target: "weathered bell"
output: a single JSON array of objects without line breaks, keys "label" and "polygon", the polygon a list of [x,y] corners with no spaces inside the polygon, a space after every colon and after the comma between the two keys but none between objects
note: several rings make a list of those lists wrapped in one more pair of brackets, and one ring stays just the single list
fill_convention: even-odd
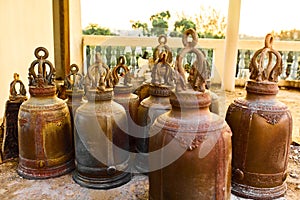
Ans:
[{"label": "weathered bell", "polygon": [[166,112],[171,109],[171,105],[169,99],[171,89],[174,88],[174,71],[169,62],[172,60],[172,55],[170,49],[166,44],[167,41],[166,36],[160,36],[158,40],[160,44],[155,48],[154,53],[154,65],[152,69],[151,76],[151,81],[149,91],[150,96],[142,100],[138,108],[138,124],[141,128],[139,129],[140,135],[136,142],[136,149],[137,153],[135,161],[135,167],[139,172],[143,173],[147,173],[149,169],[148,166],[148,157],[149,135],[149,131],[150,127],[158,116]]},{"label": "weathered bell", "polygon": [[19,163],[17,170],[18,174],[25,178],[40,179],[49,178],[59,176],[67,173],[74,169],[74,147],[72,141],[72,135],[70,115],[66,102],[56,96],[56,88],[54,83],[55,73],[55,69],[50,61],[46,60],[49,54],[47,49],[39,46],[34,53],[37,60],[33,61],[29,69],[29,88],[30,98],[21,104],[19,112],[18,119]]},{"label": "weathered bell", "polygon": [[87,95],[88,102],[82,105],[76,110],[75,117],[75,125],[76,129],[75,136],[75,147],[76,169],[73,178],[79,185],[86,187],[100,189],[107,189],[117,187],[126,183],[131,180],[131,176],[129,162],[129,144],[127,132],[127,118],[125,110],[123,106],[113,101],[113,82],[112,75],[109,69],[100,59],[100,54],[96,53],[96,63],[89,67],[85,84],[87,89],[86,97]]},{"label": "weathered bell", "polygon": [[132,88],[130,73],[128,67],[124,64],[126,63],[125,56],[121,56],[117,65],[113,68],[112,72],[114,85],[114,95],[113,100],[118,103],[122,105],[125,109],[127,117],[128,123],[128,130],[130,151],[135,153],[135,138],[137,135],[137,109],[140,103],[139,98],[137,95],[132,93],[133,87]]},{"label": "weathered bell", "polygon": [[[170,100],[172,106],[171,110],[159,116],[151,127],[150,132],[149,155],[149,196],[151,200],[176,199],[230,199],[231,152],[231,132],[229,127],[221,117],[209,111],[209,106],[211,102],[211,96],[205,88],[205,81],[209,75],[207,71],[208,66],[203,55],[199,50],[195,48],[198,40],[196,32],[192,29],[187,29],[183,36],[183,41],[184,47],[178,55],[175,68],[177,73],[176,88],[172,92]],[[195,64],[197,73],[188,79],[190,84],[186,83],[182,61],[186,53],[195,53],[197,60]],[[189,34],[193,39],[191,43],[186,40]]]},{"label": "weathered bell", "polygon": [[18,114],[20,106],[23,102],[27,100],[25,87],[23,83],[19,78],[19,74],[15,73],[14,74],[14,79],[10,84],[10,94],[9,99],[6,103],[4,118],[3,120],[4,130],[3,135],[4,133],[3,140],[1,143],[2,161],[5,161],[12,158],[16,158],[19,156],[18,139]]},{"label": "weathered bell", "polygon": [[[257,199],[272,199],[283,196],[286,190],[286,183],[289,148],[291,143],[292,125],[292,117],[286,105],[276,100],[276,95],[279,90],[277,82],[282,70],[282,62],[280,53],[272,48],[273,38],[271,34],[267,34],[265,40],[265,47],[255,52],[250,62],[249,68],[250,72],[250,80],[247,81],[246,88],[247,93],[245,97],[236,99],[230,105],[227,111],[226,120],[230,127],[233,133],[232,141],[233,149],[232,172],[232,193],[241,197]],[[274,57],[276,62],[273,62]]]},{"label": "weathered bell", "polygon": [[64,84],[65,92],[67,99],[67,103],[69,110],[71,118],[72,129],[74,135],[74,116],[77,109],[77,108],[85,102],[83,99],[84,94],[83,83],[83,76],[80,72],[79,74],[79,69],[77,65],[73,63],[70,67],[70,73],[65,77]]}]

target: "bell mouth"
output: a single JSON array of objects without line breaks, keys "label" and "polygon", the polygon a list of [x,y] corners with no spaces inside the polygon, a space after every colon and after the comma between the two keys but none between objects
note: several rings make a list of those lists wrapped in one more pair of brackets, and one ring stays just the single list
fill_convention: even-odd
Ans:
[{"label": "bell mouth", "polygon": [[185,90],[187,91],[176,92],[172,92],[170,97],[170,101],[171,105],[175,107],[186,108],[204,108],[209,107],[209,106],[211,103],[211,96],[208,91],[209,90],[204,90],[206,91],[202,92],[191,90]]},{"label": "bell mouth", "polygon": [[113,90],[112,88],[108,88],[104,90],[106,91],[100,91],[96,88],[94,89],[90,89],[88,90],[86,95],[89,102],[90,101],[99,101],[112,100],[113,96]]},{"label": "bell mouth", "polygon": [[265,81],[259,82],[252,80],[250,80],[246,82],[246,91],[250,93],[258,94],[271,95],[276,95],[278,93],[279,89],[278,84],[275,82]]},{"label": "bell mouth", "polygon": [[56,93],[56,86],[49,86],[39,87],[33,86],[29,86],[29,92],[32,97],[37,97],[54,96]]}]

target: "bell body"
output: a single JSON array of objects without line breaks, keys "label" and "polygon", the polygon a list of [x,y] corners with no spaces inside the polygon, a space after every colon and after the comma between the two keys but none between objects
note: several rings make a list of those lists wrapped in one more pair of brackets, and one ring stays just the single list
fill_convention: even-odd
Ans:
[{"label": "bell body", "polygon": [[161,87],[150,85],[149,92],[150,96],[144,99],[140,104],[138,108],[138,124],[141,128],[139,130],[140,137],[136,141],[136,150],[137,152],[135,162],[135,167],[139,172],[143,173],[147,173],[149,169],[148,163],[148,159],[149,153],[148,155],[149,139],[149,131],[151,126],[154,122],[157,117],[162,114],[170,110],[171,106],[169,98],[170,94],[170,89],[166,87]]},{"label": "bell body", "polygon": [[245,98],[236,99],[228,108],[226,116],[226,120],[230,127],[233,133],[232,141],[233,147],[232,176],[232,193],[245,198],[264,199],[273,199],[284,195],[286,188],[285,180],[287,176],[287,170],[289,147],[291,142],[292,124],[292,117],[286,105],[276,100],[276,95],[278,91],[278,87],[276,83],[267,82],[263,83],[248,81],[246,86],[247,94]]},{"label": "bell body", "polygon": [[72,92],[72,90],[68,90],[66,91],[67,99],[67,104],[70,111],[71,118],[74,118],[75,111],[76,111],[78,107],[84,103],[86,102],[82,100],[84,99],[83,98],[84,92],[83,91],[81,92]]},{"label": "bell body", "polygon": [[41,179],[54,177],[65,174],[74,169],[74,148],[72,140],[72,135],[70,115],[67,105],[64,100],[58,98],[55,94],[55,86],[48,86],[50,87],[40,88],[30,87],[29,91],[32,96],[20,106],[18,118],[18,127],[19,157],[18,174],[26,178]]},{"label": "bell body", "polygon": [[21,105],[25,100],[19,101],[14,101],[8,100],[6,103],[5,115],[4,124],[4,130],[3,143],[1,147],[2,155],[2,160],[4,161],[13,158],[17,158],[19,154],[18,143],[18,115],[19,109]]},{"label": "bell body", "polygon": [[217,115],[209,111],[210,97],[207,91],[204,93],[195,92],[185,93],[172,93],[170,100],[172,106],[172,110],[162,115],[160,115],[150,129],[149,160],[149,165],[150,169],[149,176],[149,196],[151,200],[176,199],[230,199],[231,156],[231,132],[229,127],[223,119]]},{"label": "bell body", "polygon": [[132,87],[124,86],[119,86],[117,85],[114,89],[114,98],[113,96],[114,101],[122,105],[125,109],[128,122],[128,126],[129,144],[129,149],[131,152],[135,152],[136,148],[135,147],[135,140],[137,133],[137,110],[140,103],[139,98],[136,94],[131,93],[132,89]]},{"label": "bell body", "polygon": [[96,91],[87,93],[88,102],[80,106],[75,113],[75,125],[76,129],[75,138],[75,147],[76,169],[73,178],[79,185],[86,187],[98,189],[107,189],[117,187],[126,183],[131,180],[129,161],[129,144],[127,132],[127,118],[125,110],[121,105],[113,101],[112,100],[112,90],[99,94]]}]

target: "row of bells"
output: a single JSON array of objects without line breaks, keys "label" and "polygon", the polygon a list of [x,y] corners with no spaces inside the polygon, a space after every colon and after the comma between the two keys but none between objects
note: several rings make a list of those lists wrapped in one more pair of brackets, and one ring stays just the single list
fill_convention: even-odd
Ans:
[{"label": "row of bells", "polygon": [[150,96],[143,99],[132,93],[132,88],[128,86],[117,87],[100,93],[97,89],[92,89],[86,92],[87,102],[82,102],[82,96],[73,92],[68,94],[68,103],[56,96],[56,86],[38,87],[29,87],[31,97],[20,106],[18,121],[19,147],[19,163],[17,171],[20,175],[26,178],[41,179],[59,176],[74,171],[73,178],[81,186],[100,189],[107,189],[117,187],[131,181],[133,165],[136,171],[149,175],[149,199],[229,199],[231,192],[242,197],[258,199],[271,199],[283,196],[286,190],[287,162],[292,129],[292,117],[287,107],[276,99],[278,88],[276,83],[259,83],[250,80],[247,84],[247,94],[245,98],[237,99],[229,106],[225,120],[211,110],[218,110],[218,102],[215,94],[207,90],[200,92],[189,90],[177,92],[166,87],[161,87],[151,84],[146,86]]},{"label": "row of bells", "polygon": [[[114,101],[105,95],[105,100],[83,102],[78,98],[67,102],[69,109],[64,101],[53,95],[46,97],[31,97],[21,105],[19,113],[19,158],[18,173],[25,178],[41,179],[59,176],[74,171],[74,149],[75,153],[76,169],[73,176],[74,180],[82,186],[101,189],[113,188],[127,183],[131,179],[132,165],[139,173],[149,174],[150,188],[151,199],[167,199],[180,198],[196,199],[217,196],[229,198],[230,194],[231,164],[231,132],[222,119],[208,109],[209,103],[212,93],[208,91],[200,98],[208,98],[200,110],[198,104],[185,109],[183,105],[188,105],[187,98],[188,94],[182,97],[173,93],[162,95],[155,95],[155,91],[162,89],[150,86],[150,96],[140,102],[138,96],[129,92],[115,92],[113,97]],[[238,99],[228,107],[226,121],[234,132],[232,140],[233,147],[232,192],[239,196],[251,198],[274,198],[284,195],[286,188],[285,182],[291,129],[291,117],[285,105],[272,99],[262,102],[257,102],[254,97],[256,93],[248,93],[246,99]],[[76,112],[74,119],[74,137],[72,131],[71,118],[75,106]],[[211,105],[211,109],[219,106],[216,98]],[[178,103],[178,98],[185,98],[185,104]],[[252,104],[262,109],[253,109]],[[149,134],[153,135],[149,144]],[[191,96],[192,102],[198,99]],[[136,137],[141,133],[144,137]],[[267,97],[271,95],[261,95]]]}]

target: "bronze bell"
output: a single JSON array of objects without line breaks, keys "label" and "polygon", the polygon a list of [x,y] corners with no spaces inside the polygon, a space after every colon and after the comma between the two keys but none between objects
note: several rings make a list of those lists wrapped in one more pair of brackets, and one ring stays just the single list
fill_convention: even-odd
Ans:
[{"label": "bronze bell", "polygon": [[67,104],[70,112],[72,128],[74,135],[74,116],[77,109],[77,108],[85,102],[83,99],[84,94],[83,83],[84,78],[82,74],[80,72],[79,74],[79,69],[77,65],[73,63],[70,67],[70,72],[65,78],[64,84],[65,92],[67,99]]},{"label": "bronze bell", "polygon": [[[19,78],[19,74],[15,73],[14,74],[14,79],[10,84],[10,94],[9,99],[6,103],[4,119],[3,118],[4,131],[3,142],[0,142],[1,146],[2,157],[2,161],[5,161],[12,158],[17,158],[19,154],[18,141],[18,115],[19,109],[22,103],[27,100],[26,91],[25,87],[23,83]],[[16,88],[16,85],[19,85],[19,89]]]},{"label": "bronze bell", "polygon": [[[230,127],[233,133],[232,141],[233,149],[232,172],[232,193],[241,197],[259,199],[272,199],[284,196],[286,189],[286,183],[289,148],[291,143],[292,125],[292,117],[286,105],[276,100],[276,95],[279,90],[277,82],[282,70],[282,61],[280,53],[273,49],[272,45],[273,41],[273,35],[267,34],[265,40],[265,47],[255,52],[250,62],[249,68],[250,72],[250,79],[246,84],[246,89],[247,93],[245,97],[236,99],[230,105],[227,111],[226,120]],[[265,63],[266,57],[268,61],[266,66]]]},{"label": "bronze bell", "polygon": [[[158,117],[150,129],[149,156],[149,196],[151,200],[178,199],[193,199],[197,200],[202,199],[230,199],[231,152],[231,132],[229,127],[225,121],[217,115],[209,111],[209,106],[211,103],[211,97],[209,93],[205,88],[205,81],[208,77],[208,66],[202,53],[195,47],[198,41],[196,32],[192,29],[184,31],[183,40],[184,47],[178,55],[175,67],[176,71],[176,88],[172,92],[170,98],[172,109]],[[187,53],[192,53],[196,54],[197,60],[195,64],[197,73],[188,79],[190,84],[186,83],[182,62],[184,57]],[[186,38],[191,35],[192,41],[188,42]]]},{"label": "bronze bell", "polygon": [[87,89],[86,95],[88,102],[79,106],[75,114],[75,124],[76,130],[74,138],[75,142],[75,147],[76,169],[73,178],[81,186],[98,189],[107,189],[117,187],[126,183],[131,180],[129,160],[129,144],[127,132],[127,118],[125,110],[123,106],[113,101],[113,83],[112,75],[108,67],[101,61],[99,53],[96,53],[96,61],[88,70],[85,84]]},{"label": "bronze bell", "polygon": [[158,40],[160,44],[155,48],[154,53],[154,65],[152,69],[151,76],[151,82],[149,88],[149,92],[150,96],[142,100],[138,108],[138,124],[141,128],[139,129],[140,135],[136,142],[136,149],[137,153],[135,161],[135,167],[139,172],[144,173],[148,173],[148,155],[149,135],[149,131],[150,127],[154,122],[157,117],[162,114],[171,109],[171,105],[169,99],[171,89],[174,88],[174,70],[171,66],[170,62],[172,61],[172,54],[170,48],[166,44],[167,40],[166,36],[161,35]]},{"label": "bronze bell", "polygon": [[[56,88],[54,83],[55,73],[55,69],[50,61],[46,60],[49,54],[46,48],[38,47],[34,53],[37,60],[33,61],[29,69],[29,88],[30,98],[21,104],[19,112],[18,119],[19,163],[17,170],[18,174],[25,178],[40,179],[55,177],[68,173],[74,169],[74,150],[72,140],[72,135],[70,115],[67,105],[64,101],[56,96]],[[34,69],[37,65],[37,70]]]},{"label": "bronze bell", "polygon": [[135,153],[135,139],[138,133],[137,132],[138,129],[137,124],[137,109],[140,103],[139,98],[137,95],[132,93],[133,89],[133,84],[132,86],[131,81],[130,72],[128,68],[125,64],[126,63],[125,56],[120,56],[118,60],[118,64],[114,67],[112,71],[114,86],[114,95],[113,100],[118,103],[122,105],[125,109],[127,117],[128,123],[128,130],[130,151]]}]

